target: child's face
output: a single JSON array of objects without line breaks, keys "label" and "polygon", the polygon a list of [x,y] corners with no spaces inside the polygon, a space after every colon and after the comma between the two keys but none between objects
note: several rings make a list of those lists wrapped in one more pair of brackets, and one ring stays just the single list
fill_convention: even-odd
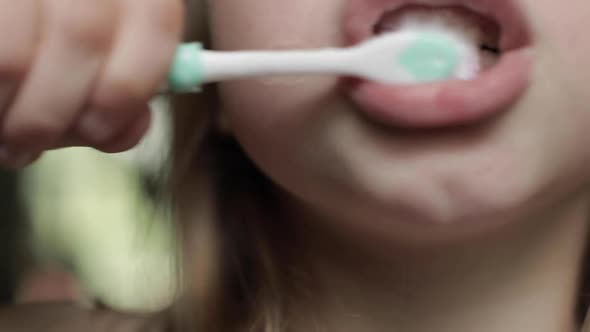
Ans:
[{"label": "child's face", "polygon": [[[510,219],[528,213],[579,189],[590,176],[590,92],[590,40],[588,36],[589,0],[523,0],[519,1],[531,39],[525,44],[532,49],[532,70],[524,78],[530,81],[528,88],[513,98],[514,106],[502,106],[504,113],[493,110],[493,119],[481,118],[483,127],[470,122],[464,127],[443,126],[443,130],[419,129],[394,119],[375,117],[353,101],[354,89],[342,86],[337,77],[280,77],[222,84],[220,88],[224,112],[229,116],[234,133],[249,155],[266,174],[313,209],[358,230],[411,230],[414,222],[439,223],[475,222]],[[210,0],[214,48],[229,50],[244,49],[285,49],[343,46],[351,40],[345,28],[356,14],[350,13],[352,7],[387,7],[398,0],[363,0],[330,0]],[[506,1],[458,0],[454,2],[499,6]],[[409,119],[424,110],[405,110]],[[491,106],[498,95],[490,88]],[[427,1],[436,5],[451,1]],[[459,124],[452,119],[442,124]],[[385,105],[387,109],[395,109],[398,105]],[[370,223],[353,223],[359,220],[370,220]],[[422,107],[419,100],[414,100],[417,108]],[[503,81],[501,75],[491,80]],[[427,127],[433,123],[417,123]]]}]

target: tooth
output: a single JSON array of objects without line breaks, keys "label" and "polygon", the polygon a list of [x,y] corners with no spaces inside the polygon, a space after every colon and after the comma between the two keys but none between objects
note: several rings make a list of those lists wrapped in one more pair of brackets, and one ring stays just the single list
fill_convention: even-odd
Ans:
[{"label": "tooth", "polygon": [[[434,8],[410,7],[385,16],[383,21],[378,27],[378,32],[394,31],[402,28],[423,29],[445,29],[456,33],[467,41],[472,43],[478,46],[485,45],[490,48],[497,48],[499,42],[500,32],[498,27],[495,23],[476,16],[468,14],[461,10],[446,8]],[[486,59],[497,57],[490,52],[484,52],[491,54],[486,54]]]}]

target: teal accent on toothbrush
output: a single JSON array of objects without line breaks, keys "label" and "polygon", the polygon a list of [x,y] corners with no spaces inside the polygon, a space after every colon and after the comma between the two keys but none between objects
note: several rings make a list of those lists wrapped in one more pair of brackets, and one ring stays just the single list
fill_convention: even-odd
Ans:
[{"label": "teal accent on toothbrush", "polygon": [[460,61],[460,55],[459,51],[451,39],[442,37],[438,34],[428,33],[424,33],[418,38],[401,53],[397,59],[400,65],[404,67],[415,79],[419,83],[438,81],[451,78]]},{"label": "teal accent on toothbrush", "polygon": [[274,75],[323,75],[350,76],[385,84],[408,85],[452,79],[470,79],[477,75],[480,68],[478,48],[451,32],[409,28],[373,38],[351,48],[331,48],[315,50],[261,51],[214,51],[204,50],[199,42],[181,45],[176,52],[169,74],[167,92],[198,92],[201,86],[208,83]]},{"label": "teal accent on toothbrush", "polygon": [[171,91],[180,93],[185,92],[193,92],[198,91],[202,83],[204,70],[201,57],[202,53],[202,45],[199,43],[188,43],[182,45],[177,48],[168,77],[168,87]]}]

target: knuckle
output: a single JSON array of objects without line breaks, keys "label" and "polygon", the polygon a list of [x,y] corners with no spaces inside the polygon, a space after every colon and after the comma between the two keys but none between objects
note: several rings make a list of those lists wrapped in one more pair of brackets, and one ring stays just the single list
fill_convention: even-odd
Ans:
[{"label": "knuckle", "polygon": [[109,50],[114,40],[117,15],[115,10],[109,1],[74,1],[69,3],[68,8],[64,8],[57,16],[62,35],[70,42],[76,46],[95,51],[102,52]]},{"label": "knuckle", "polygon": [[0,79],[6,78],[11,79],[17,78],[22,79],[24,75],[28,70],[33,61],[41,34],[41,26],[37,1],[25,0],[15,2],[11,1],[7,9],[3,7],[0,11],[0,30],[3,34],[2,45],[0,48]]},{"label": "knuckle", "polygon": [[177,35],[182,29],[184,18],[184,8],[182,1],[174,0],[150,0],[148,1],[142,0],[139,5],[143,5],[147,4],[147,9],[150,20],[157,29],[167,34]]},{"label": "knuckle", "polygon": [[43,119],[43,118],[31,120],[26,122],[22,121],[18,123],[14,123],[4,129],[2,136],[3,141],[11,145],[26,148],[43,149],[51,145],[56,140],[60,133],[61,127],[57,122],[47,118]]},{"label": "knuckle", "polygon": [[94,147],[99,151],[107,153],[118,153],[126,151],[131,149],[136,146],[141,140],[142,136],[139,135],[132,138],[126,138],[125,140],[121,141],[109,142],[108,144],[104,144]]},{"label": "knuckle", "polygon": [[130,149],[138,145],[150,127],[151,119],[151,115],[147,114],[132,122],[127,128],[123,128],[119,134],[115,139],[95,147],[102,152],[111,153],[119,153]]},{"label": "knuckle", "polygon": [[117,110],[129,107],[135,107],[145,102],[149,99],[149,91],[146,90],[145,85],[142,81],[131,77],[117,77],[110,79],[100,87],[97,97],[94,99],[92,105],[100,109],[111,110]]},{"label": "knuckle", "polygon": [[5,79],[23,79],[29,70],[31,66],[33,61],[33,57],[32,53],[27,50],[20,49],[6,50],[0,50],[0,78]]},{"label": "knuckle", "polygon": [[25,167],[29,165],[41,157],[41,153],[30,152],[22,151],[16,151],[3,147],[0,153],[0,163],[1,167],[6,169],[13,170],[17,170]]}]

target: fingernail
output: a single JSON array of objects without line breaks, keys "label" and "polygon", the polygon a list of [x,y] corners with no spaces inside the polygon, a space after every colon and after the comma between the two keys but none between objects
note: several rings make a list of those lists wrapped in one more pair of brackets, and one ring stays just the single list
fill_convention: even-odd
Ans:
[{"label": "fingernail", "polygon": [[83,115],[78,125],[78,129],[81,135],[82,135],[87,139],[94,143],[101,143],[111,138],[115,131],[114,129],[115,125],[114,122],[101,111],[92,109]]},{"label": "fingernail", "polygon": [[34,153],[17,151],[6,146],[0,146],[0,164],[8,168],[15,169],[24,167],[28,165],[36,159],[37,154]]}]

